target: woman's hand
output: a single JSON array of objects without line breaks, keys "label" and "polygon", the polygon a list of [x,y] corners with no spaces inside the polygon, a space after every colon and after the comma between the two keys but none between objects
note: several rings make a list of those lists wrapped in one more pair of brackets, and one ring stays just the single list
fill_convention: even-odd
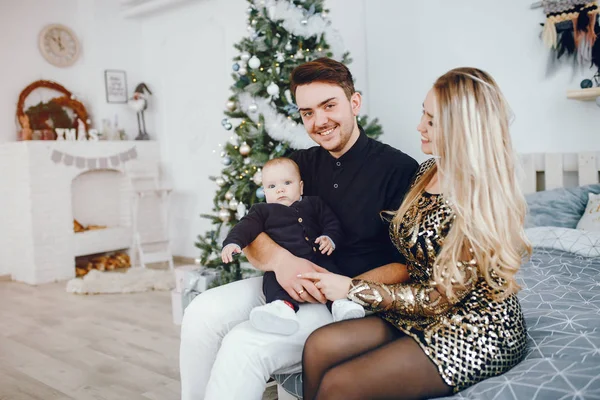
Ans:
[{"label": "woman's hand", "polygon": [[327,299],[333,301],[346,298],[351,284],[351,278],[345,276],[327,272],[328,273],[314,272],[307,272],[298,275],[299,278],[306,279],[313,281],[315,285],[323,294]]}]

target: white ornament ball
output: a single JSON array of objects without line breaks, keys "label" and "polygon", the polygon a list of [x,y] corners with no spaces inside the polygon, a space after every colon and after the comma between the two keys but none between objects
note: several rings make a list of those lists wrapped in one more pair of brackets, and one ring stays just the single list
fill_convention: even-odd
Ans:
[{"label": "white ornament ball", "polygon": [[262,184],[262,172],[260,169],[253,175],[252,179],[255,184],[259,186]]},{"label": "white ornament ball", "polygon": [[292,47],[291,42],[288,42],[284,47],[285,50],[287,51],[291,51],[292,49]]},{"label": "white ornament ball", "polygon": [[221,187],[225,184],[225,180],[221,177],[217,177],[219,178],[216,178],[215,183],[220,187]]},{"label": "white ornament ball", "polygon": [[280,90],[278,85],[273,82],[271,82],[267,87],[267,93],[272,96],[273,96],[278,94]]},{"label": "white ornament ball", "polygon": [[246,156],[251,153],[251,148],[247,143],[243,143],[240,147],[239,150],[240,154],[244,156]]},{"label": "white ornament ball", "polygon": [[248,52],[244,52],[240,55],[240,59],[244,62],[247,62],[251,57],[251,56]]},{"label": "white ornament ball", "polygon": [[258,111],[258,107],[257,104],[253,103],[252,104],[248,106],[248,111],[251,113],[256,113]]},{"label": "white ornament ball", "polygon": [[295,58],[298,59],[303,59],[304,57],[304,55],[302,49],[298,49],[297,53],[295,54]]},{"label": "white ornament ball", "polygon": [[229,221],[231,217],[231,212],[224,208],[220,210],[218,214],[219,219],[224,222],[228,222]]},{"label": "white ornament ball", "polygon": [[239,203],[238,200],[234,199],[231,199],[229,203],[229,209],[234,211],[237,210],[237,207]]},{"label": "white ornament ball", "polygon": [[226,200],[231,200],[233,198],[233,194],[232,193],[228,191],[229,192],[226,192],[224,196]]},{"label": "white ornament ball", "polygon": [[242,76],[247,74],[247,69],[244,67],[240,67],[240,69],[238,71],[239,75],[243,75]]},{"label": "white ornament ball", "polygon": [[236,216],[238,220],[242,218],[246,215],[246,211],[247,209],[246,205],[240,202],[238,205],[237,209]]},{"label": "white ornament ball", "polygon": [[261,64],[260,59],[255,56],[252,56],[252,58],[250,58],[248,62],[248,66],[253,69],[257,69],[259,68]]},{"label": "white ornament ball", "polygon": [[227,101],[226,106],[226,108],[230,111],[234,111],[236,107],[236,103],[235,102],[230,100],[231,101]]}]

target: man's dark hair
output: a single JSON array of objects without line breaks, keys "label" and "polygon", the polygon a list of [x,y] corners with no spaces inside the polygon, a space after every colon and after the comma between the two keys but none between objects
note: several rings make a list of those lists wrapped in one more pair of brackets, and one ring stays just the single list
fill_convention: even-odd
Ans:
[{"label": "man's dark hair", "polygon": [[290,79],[290,90],[295,97],[297,87],[315,82],[321,82],[338,85],[343,89],[346,95],[349,100],[355,92],[352,75],[348,68],[344,64],[329,58],[317,58],[319,59],[304,63],[298,66],[292,71]]}]

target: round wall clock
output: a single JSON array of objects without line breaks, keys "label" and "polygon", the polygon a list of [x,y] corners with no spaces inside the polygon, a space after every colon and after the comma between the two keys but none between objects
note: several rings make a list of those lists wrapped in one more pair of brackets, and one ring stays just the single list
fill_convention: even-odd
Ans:
[{"label": "round wall clock", "polygon": [[80,43],[72,30],[64,25],[56,24],[45,26],[40,33],[39,40],[40,51],[43,57],[51,64],[60,67],[67,67],[73,65],[78,58],[80,51]]}]

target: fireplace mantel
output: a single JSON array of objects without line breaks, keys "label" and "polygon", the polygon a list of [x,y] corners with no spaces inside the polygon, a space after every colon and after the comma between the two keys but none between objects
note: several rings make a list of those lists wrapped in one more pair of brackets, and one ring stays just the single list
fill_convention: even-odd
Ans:
[{"label": "fireplace mantel", "polygon": [[157,166],[161,157],[157,141],[108,141],[90,142],[52,141],[24,141],[0,144],[0,169],[2,173],[0,188],[0,240],[3,254],[0,258],[0,275],[10,274],[12,279],[31,284],[37,284],[73,278],[75,274],[75,257],[96,249],[111,250],[123,243],[122,248],[130,247],[131,236],[130,227],[117,227],[105,232],[96,231],[74,234],[73,226],[72,181],[85,172],[97,170],[115,170],[126,174],[129,165],[134,163]]}]

